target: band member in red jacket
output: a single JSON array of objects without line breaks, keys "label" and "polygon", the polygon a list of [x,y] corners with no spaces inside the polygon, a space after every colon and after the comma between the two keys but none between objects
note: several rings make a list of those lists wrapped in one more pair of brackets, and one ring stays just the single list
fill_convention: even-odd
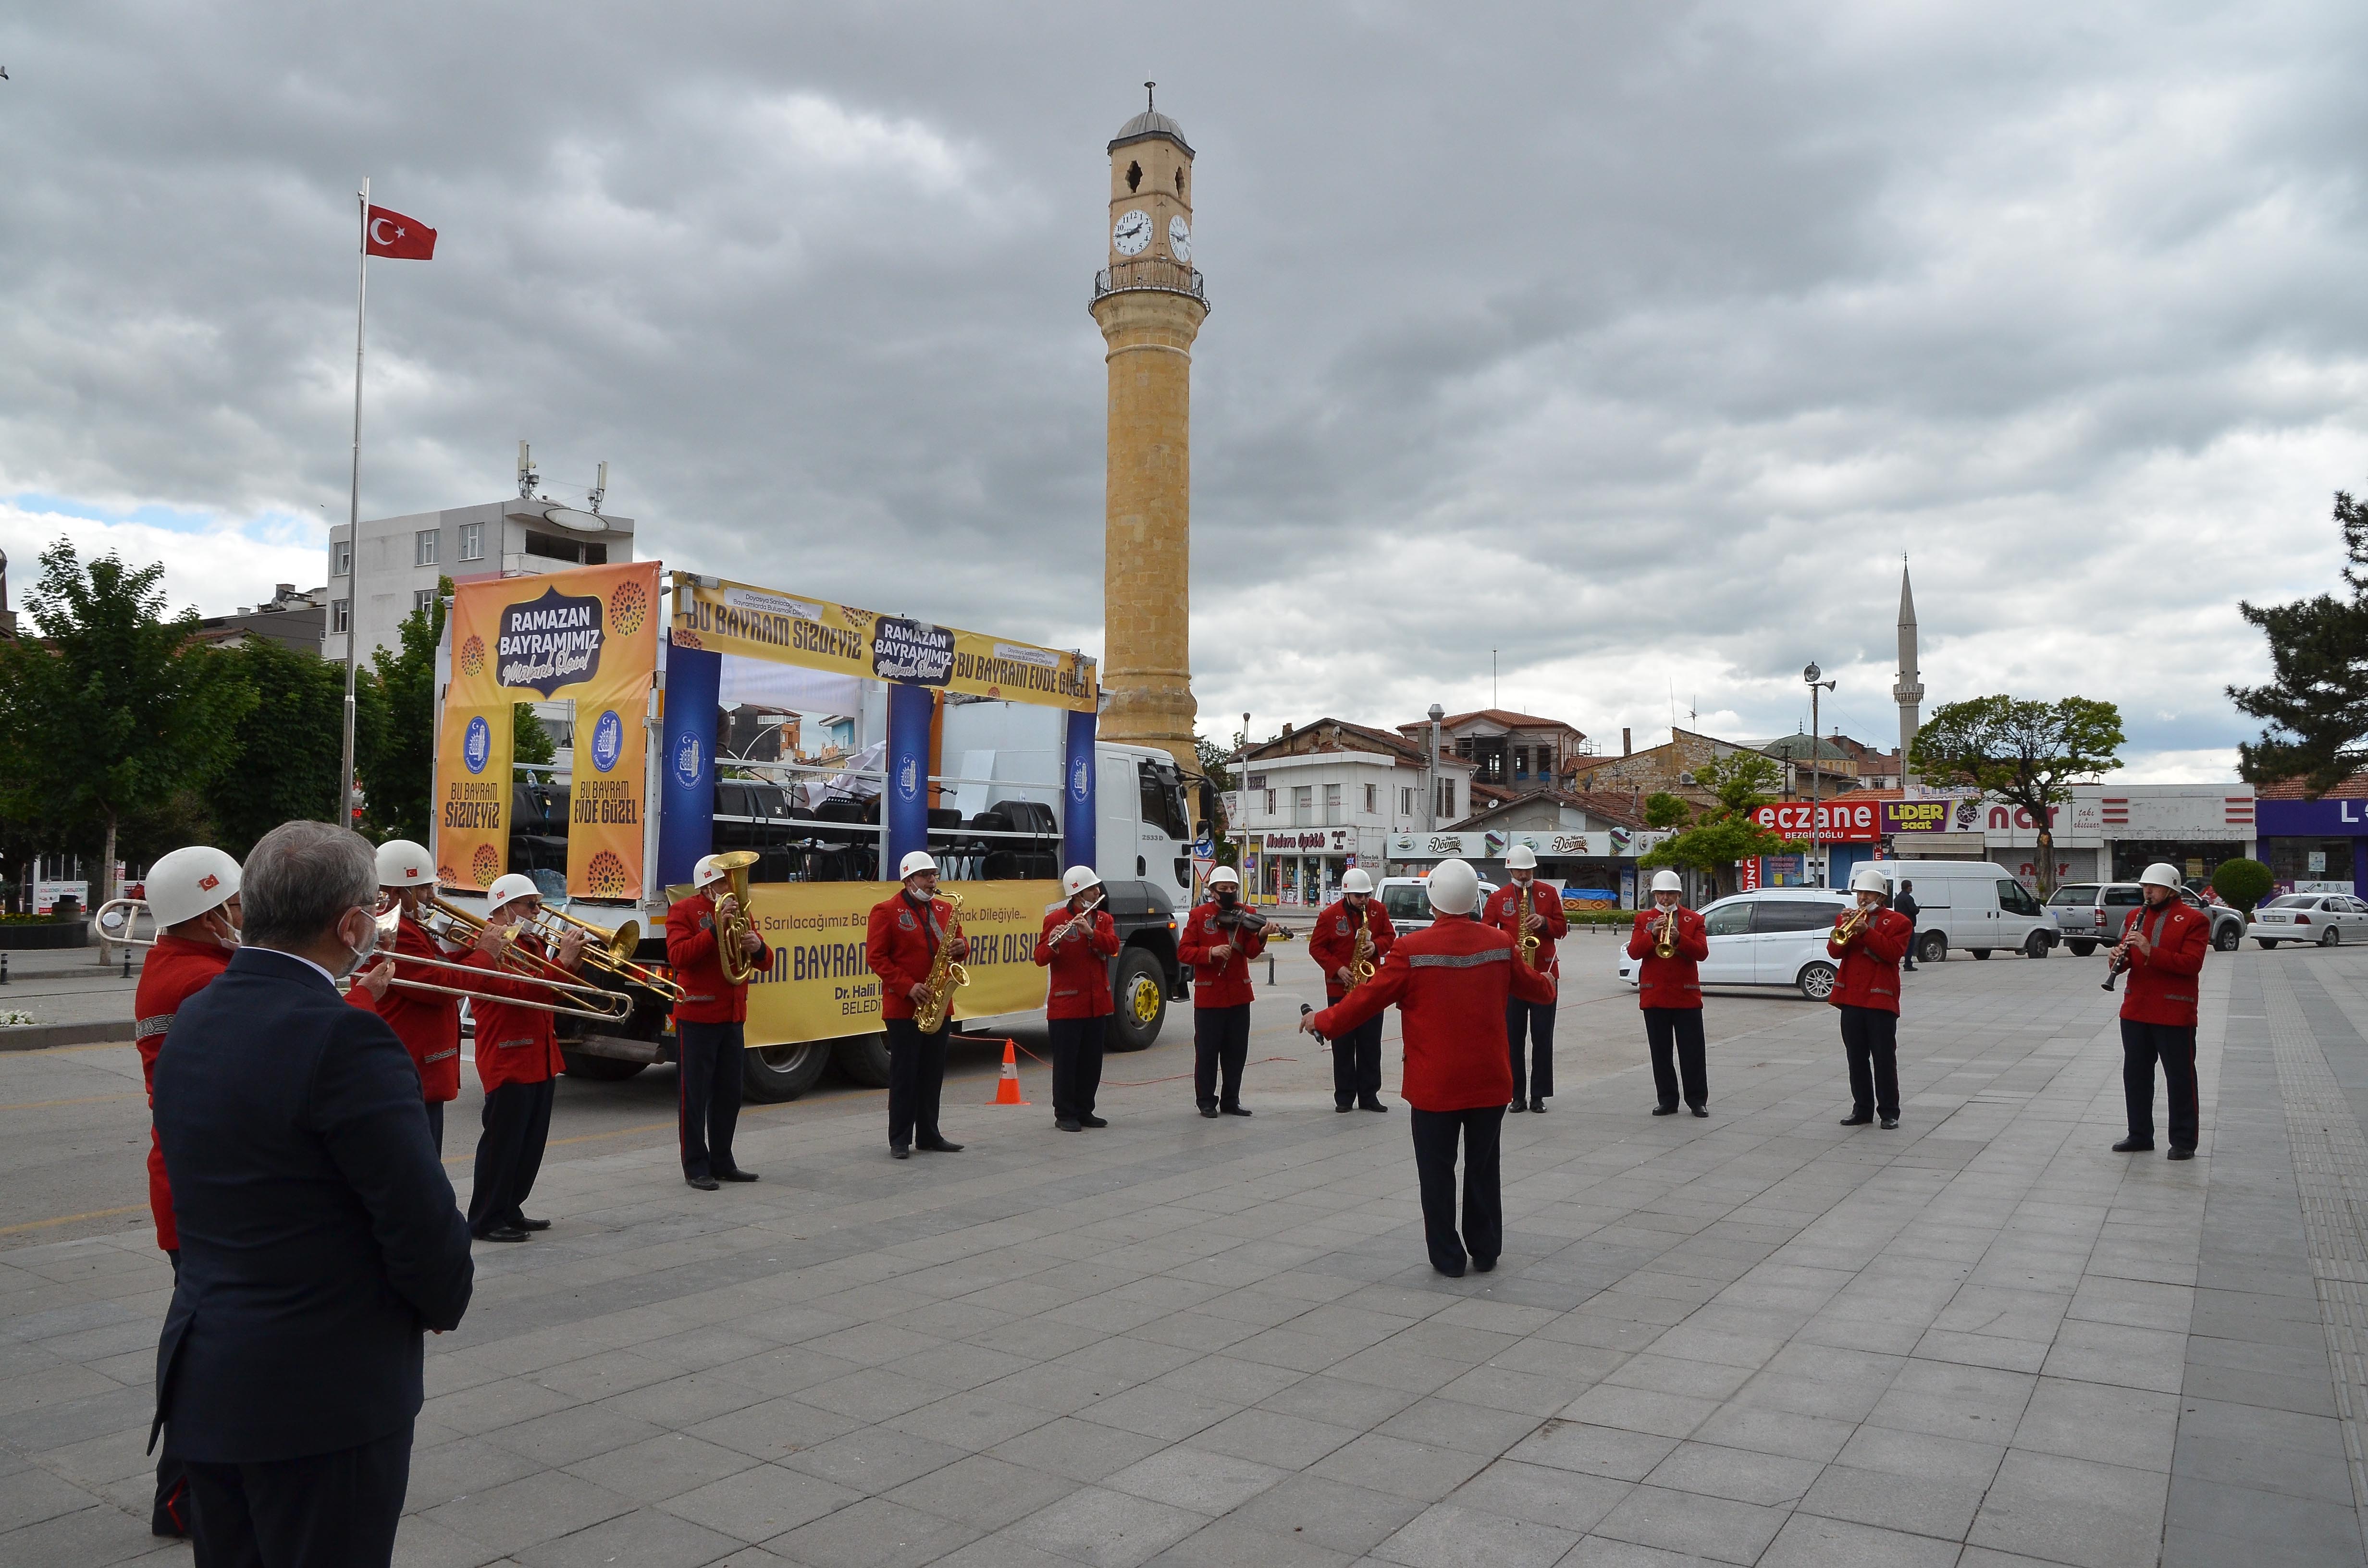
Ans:
[{"label": "band member in red jacket", "polygon": [[[397,986],[374,997],[364,983],[348,992],[348,1003],[379,1013],[401,1040],[418,1071],[432,1142],[441,1153],[446,1107],[459,1093],[460,1021],[457,997]],[[381,892],[399,910],[393,942],[393,979],[459,988],[466,979],[450,970],[404,960],[423,959],[464,962],[467,949],[449,949],[421,926],[418,917],[435,890],[435,864],[426,849],[412,841],[393,839],[380,846],[376,856]]]},{"label": "band member in red jacket", "polygon": [[2120,943],[2112,950],[2113,967],[2127,970],[2128,982],[2120,1014],[2124,1056],[2123,1077],[2130,1136],[2113,1146],[2116,1152],[2149,1152],[2155,1147],[2153,1111],[2155,1063],[2160,1061],[2169,1103],[2169,1160],[2192,1160],[2199,1140],[2200,1114],[2195,1062],[2200,974],[2210,942],[2209,919],[2179,898],[2180,876],[2174,865],[2157,863],[2148,866],[2140,878],[2146,906],[2127,917]]},{"label": "band member in red jacket", "polygon": [[901,891],[871,909],[866,959],[880,981],[882,1018],[890,1052],[889,1142],[893,1158],[906,1159],[915,1146],[925,1152],[955,1153],[963,1147],[942,1137],[939,1120],[951,1012],[934,1033],[923,1034],[915,1024],[916,1006],[928,994],[925,981],[941,945],[951,944],[951,961],[965,961],[971,949],[949,902],[936,897],[938,865],[925,850],[907,852],[900,864]]},{"label": "band member in red jacket", "polygon": [[[1677,872],[1664,869],[1654,876],[1651,906],[1637,913],[1626,951],[1639,962],[1639,994],[1656,1093],[1656,1115],[1674,1115],[1679,1107],[1681,1081],[1685,1103],[1696,1117],[1707,1117],[1707,1075],[1702,988],[1697,965],[1709,958],[1705,923],[1698,913],[1682,905],[1682,881]],[[1673,954],[1666,959],[1657,955],[1665,926],[1673,937]]]},{"label": "band member in red jacket", "polygon": [[1218,866],[1208,880],[1212,899],[1189,913],[1178,943],[1178,959],[1193,968],[1196,1099],[1202,1116],[1212,1119],[1221,1114],[1247,1117],[1253,1114],[1239,1102],[1246,1061],[1253,993],[1247,965],[1265,949],[1263,921],[1239,901],[1239,874],[1231,867]]},{"label": "band member in red jacket", "polygon": [[[1341,880],[1341,898],[1320,913],[1308,939],[1308,952],[1325,977],[1327,1004],[1338,1004],[1353,986],[1360,930],[1371,938],[1370,960],[1377,969],[1397,938],[1384,911],[1373,899],[1372,880],[1363,869],[1350,869]],[[1382,1018],[1377,1015],[1330,1041],[1334,1059],[1336,1111],[1344,1113],[1358,1108],[1379,1113],[1388,1109],[1380,1100]]]},{"label": "band member in red jacket", "polygon": [[[1498,1034],[1509,997],[1552,1005],[1556,984],[1548,974],[1518,962],[1509,936],[1472,918],[1480,898],[1477,875],[1467,862],[1449,858],[1433,867],[1425,886],[1437,919],[1396,941],[1375,979],[1321,1013],[1302,1016],[1301,1028],[1328,1039],[1346,1032],[1396,1003],[1403,1016],[1404,1058],[1403,1093],[1409,1105],[1429,1255],[1435,1270],[1457,1278],[1470,1266],[1484,1273],[1493,1270],[1503,1247],[1499,1140],[1510,1091],[1510,1057]],[[1465,1163],[1459,1236],[1455,1165],[1460,1137]]]},{"label": "band member in red jacket", "polygon": [[[1533,962],[1537,971],[1550,978],[1558,977],[1557,942],[1567,935],[1567,921],[1558,891],[1535,881],[1536,855],[1528,845],[1514,845],[1507,856],[1508,884],[1490,896],[1481,920],[1518,938],[1524,930],[1539,938]],[[1545,1112],[1544,1099],[1553,1094],[1552,1043],[1556,1005],[1550,999],[1542,1005],[1515,995],[1508,1001],[1506,1021],[1511,1074],[1511,1111]]]},{"label": "band member in red jacket", "polygon": [[1095,1113],[1108,1021],[1114,1008],[1109,984],[1109,961],[1121,950],[1114,922],[1101,906],[1105,896],[1100,880],[1089,867],[1076,866],[1064,875],[1064,902],[1049,907],[1032,956],[1036,964],[1049,969],[1047,1015],[1053,1054],[1053,1104],[1056,1129],[1068,1132],[1109,1125]]},{"label": "band member in red jacket", "polygon": [[[684,994],[672,1011],[678,1037],[678,1142],[686,1183],[697,1189],[714,1192],[722,1182],[755,1182],[759,1176],[736,1165],[732,1146],[742,1100],[747,985],[729,982],[723,966],[716,924],[739,912],[728,884],[731,870],[712,854],[700,859],[693,870],[693,893],[671,905],[666,925],[666,956]],[[769,969],[771,953],[752,924],[737,934],[740,949],[752,969]]]},{"label": "band member in red jacket", "polygon": [[[550,1221],[525,1217],[521,1207],[532,1189],[545,1151],[556,1075],[564,1069],[550,1011],[483,1000],[472,1004],[474,1062],[485,1096],[468,1217],[471,1234],[483,1241],[516,1243],[550,1227]],[[580,962],[586,933],[571,926],[549,953],[538,935],[519,932],[520,922],[541,910],[540,893],[531,879],[513,872],[497,879],[488,891],[488,921],[466,962],[481,973],[470,979],[471,988],[524,1002],[550,1002],[551,990],[519,981],[518,974],[551,975],[550,962],[572,973]],[[518,960],[506,958],[513,945],[526,957]]]},{"label": "band member in red jacket", "polygon": [[1840,1119],[1844,1126],[1867,1125],[1879,1111],[1883,1129],[1896,1129],[1900,1110],[1896,1056],[1901,964],[1914,930],[1907,918],[1888,908],[1888,883],[1881,870],[1862,866],[1850,880],[1858,905],[1839,916],[1827,944],[1828,954],[1839,960],[1839,973],[1828,1002],[1839,1009],[1853,1102],[1852,1114]]}]

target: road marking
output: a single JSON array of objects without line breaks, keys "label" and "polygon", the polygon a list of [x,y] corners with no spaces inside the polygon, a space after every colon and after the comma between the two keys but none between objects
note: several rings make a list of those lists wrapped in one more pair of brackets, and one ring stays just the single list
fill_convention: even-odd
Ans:
[{"label": "road marking", "polygon": [[134,1204],[38,1221],[0,1228],[0,1236],[86,1221],[104,1219],[130,1213],[147,1211],[149,1205]]},{"label": "road marking", "polygon": [[26,1109],[96,1103],[143,1096],[143,1091],[126,1091],[126,1092],[6,1105],[0,1105],[0,1112]]}]

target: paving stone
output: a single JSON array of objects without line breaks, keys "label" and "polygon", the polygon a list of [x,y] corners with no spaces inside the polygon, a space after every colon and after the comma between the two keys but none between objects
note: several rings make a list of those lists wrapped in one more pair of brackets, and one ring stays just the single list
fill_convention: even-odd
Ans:
[{"label": "paving stone", "polygon": [[1634,1489],[1595,1527],[1596,1535],[1724,1562],[1756,1563],[1787,1517],[1782,1510],[1642,1484]]},{"label": "paving stone", "polygon": [[1649,1485],[1765,1506],[1791,1506],[1798,1503],[1820,1472],[1822,1462],[1695,1442],[1682,1442],[1643,1480]]},{"label": "paving stone", "polygon": [[1205,1525],[1208,1517],[1100,1486],[1087,1485],[1001,1531],[1014,1540],[1099,1568],[1136,1568]]},{"label": "paving stone", "polygon": [[1957,1542],[1806,1514],[1795,1514],[1787,1520],[1765,1553],[1757,1560],[1761,1568],[1951,1568],[1960,1561]]},{"label": "paving stone", "polygon": [[2161,1545],[2168,1474],[2010,1449],[1975,1520],[1968,1543],[2035,1555],[2085,1568],[2143,1568],[2156,1562]]}]

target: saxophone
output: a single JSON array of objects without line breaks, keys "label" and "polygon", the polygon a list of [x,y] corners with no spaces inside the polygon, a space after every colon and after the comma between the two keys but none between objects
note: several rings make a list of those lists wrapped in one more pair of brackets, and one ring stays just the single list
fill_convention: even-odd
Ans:
[{"label": "saxophone", "polygon": [[928,993],[927,1000],[916,1006],[914,1022],[919,1033],[933,1034],[943,1027],[949,1016],[953,990],[971,983],[965,967],[951,958],[953,940],[960,935],[959,914],[963,901],[955,893],[937,894],[950,905],[951,915],[923,983]]},{"label": "saxophone", "polygon": [[1516,956],[1522,965],[1534,969],[1536,955],[1541,945],[1541,937],[1526,927],[1526,919],[1534,909],[1531,889],[1535,883],[1514,882],[1512,886]]},{"label": "saxophone", "polygon": [[1351,977],[1349,991],[1371,981],[1376,973],[1375,947],[1368,916],[1357,928],[1350,971]]},{"label": "saxophone", "polygon": [[1674,957],[1677,949],[1677,906],[1672,905],[1666,913],[1660,923],[1654,948],[1656,957],[1665,960]]}]

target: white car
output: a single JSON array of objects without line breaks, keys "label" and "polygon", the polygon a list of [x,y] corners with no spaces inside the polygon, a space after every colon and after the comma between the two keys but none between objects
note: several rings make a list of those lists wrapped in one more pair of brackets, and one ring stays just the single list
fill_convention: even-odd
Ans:
[{"label": "white car", "polygon": [[[1814,1002],[1828,998],[1837,978],[1837,965],[1826,951],[1826,939],[1839,914],[1854,905],[1854,897],[1836,891],[1801,888],[1759,891],[1719,900],[1703,908],[1709,957],[1697,967],[1704,987],[1758,985],[1795,987]],[[1637,984],[1641,960],[1627,957],[1623,944],[1617,973],[1630,985]]]},{"label": "white car", "polygon": [[2265,902],[2256,909],[2246,932],[2264,949],[2273,949],[2283,942],[2309,943],[2331,947],[2346,940],[2368,940],[2368,904],[2357,898],[2340,894],[2288,894]]},{"label": "white car", "polygon": [[[1394,931],[1400,933],[1427,927],[1435,918],[1428,899],[1425,879],[1389,876],[1380,881],[1376,892]],[[1499,886],[1484,879],[1480,883],[1482,905]]]}]

